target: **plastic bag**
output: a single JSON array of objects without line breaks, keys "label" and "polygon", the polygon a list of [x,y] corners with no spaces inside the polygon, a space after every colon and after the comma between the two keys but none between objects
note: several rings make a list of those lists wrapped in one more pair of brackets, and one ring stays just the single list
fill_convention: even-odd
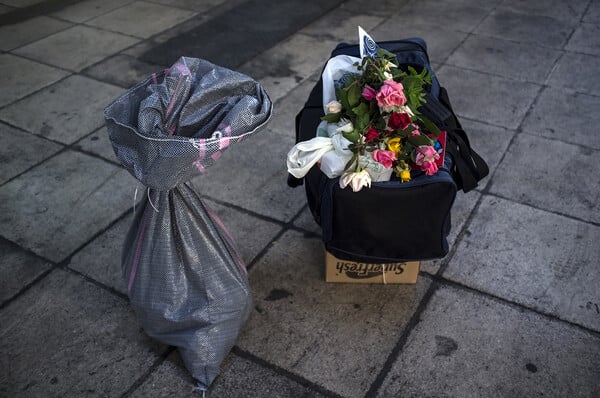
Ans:
[{"label": "plastic bag", "polygon": [[249,77],[200,59],[183,57],[169,69],[149,77],[123,94],[105,109],[105,117],[111,143],[117,156],[128,171],[148,188],[136,213],[125,241],[122,258],[122,268],[132,307],[147,334],[165,344],[177,346],[187,368],[198,381],[200,389],[206,390],[217,375],[221,363],[232,347],[251,309],[251,294],[245,269],[230,234],[187,182],[195,175],[214,163],[225,149],[254,133],[268,122],[272,112],[272,103],[261,86]]}]

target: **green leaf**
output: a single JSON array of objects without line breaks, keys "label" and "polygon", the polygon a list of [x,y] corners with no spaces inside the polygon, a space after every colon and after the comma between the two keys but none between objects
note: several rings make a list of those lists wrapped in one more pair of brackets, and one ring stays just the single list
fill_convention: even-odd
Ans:
[{"label": "green leaf", "polygon": [[397,160],[407,162],[411,160],[411,158],[410,154],[406,153],[399,153],[397,156]]},{"label": "green leaf", "polygon": [[358,158],[358,156],[355,152],[352,157],[346,164],[344,168],[344,170],[349,170],[352,165],[352,164],[356,162]]},{"label": "green leaf", "polygon": [[364,102],[360,102],[360,104],[352,109],[352,110],[355,114],[359,116],[365,114],[365,113],[368,114],[369,112],[369,106]]},{"label": "green leaf", "polygon": [[440,133],[441,132],[439,128],[431,121],[423,116],[419,116],[419,118],[425,128],[425,130],[434,135],[437,137]]},{"label": "green leaf", "polygon": [[344,132],[342,133],[344,138],[354,143],[358,142],[360,137],[358,130],[357,131],[356,129],[351,132],[348,133]]},{"label": "green leaf", "polygon": [[346,90],[342,89],[337,89],[335,90],[336,94],[336,97],[338,100],[342,105],[343,109],[347,110],[351,110],[351,108],[348,102],[348,96]]},{"label": "green leaf", "polygon": [[325,121],[328,123],[337,123],[340,119],[342,114],[339,112],[337,113],[329,113],[321,117],[321,120]]},{"label": "green leaf", "polygon": [[350,108],[352,108],[356,107],[359,103],[361,96],[361,92],[360,88],[358,84],[353,84],[348,87],[347,95],[348,101]]},{"label": "green leaf", "polygon": [[407,138],[408,142],[417,147],[418,146],[431,146],[434,144],[432,140],[428,137],[424,135],[418,135],[416,136],[412,136]]},{"label": "green leaf", "polygon": [[386,58],[397,64],[397,59],[395,54],[385,49],[380,47],[377,51],[377,56],[380,58]]},{"label": "green leaf", "polygon": [[364,131],[368,126],[370,122],[370,116],[368,112],[366,112],[358,115],[356,121],[356,127],[358,131]]}]

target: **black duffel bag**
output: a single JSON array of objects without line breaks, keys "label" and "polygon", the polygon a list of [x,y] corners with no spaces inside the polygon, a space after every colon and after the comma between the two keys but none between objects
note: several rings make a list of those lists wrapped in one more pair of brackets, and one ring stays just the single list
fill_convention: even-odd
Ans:
[{"label": "black duffel bag", "polygon": [[[458,189],[468,192],[477,186],[477,182],[488,174],[488,165],[471,147],[467,137],[451,107],[446,90],[440,85],[430,65],[425,42],[417,37],[410,39],[377,43],[380,47],[395,54],[401,68],[413,67],[417,70],[428,69],[432,81],[427,90],[427,102],[418,110],[441,129],[447,131],[445,163],[436,174],[429,176],[424,173],[416,173],[409,182],[401,182],[394,175],[390,181],[372,183],[371,187],[354,192],[350,189],[340,189],[339,178],[329,179],[315,164],[302,180],[288,175],[288,186],[297,187],[305,181],[307,200],[314,219],[322,228],[322,237],[326,250],[339,259],[371,263],[383,263],[440,258],[445,256],[449,250],[447,239],[451,227],[450,212]],[[322,78],[313,88],[305,105],[296,118],[296,143],[309,140],[315,136],[318,124],[324,114],[322,102]],[[339,44],[330,56],[342,55],[359,56],[359,45]]]}]

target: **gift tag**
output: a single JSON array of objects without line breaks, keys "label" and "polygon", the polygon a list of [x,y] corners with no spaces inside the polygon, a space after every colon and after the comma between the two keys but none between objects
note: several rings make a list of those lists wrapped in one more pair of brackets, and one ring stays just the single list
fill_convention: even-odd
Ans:
[{"label": "gift tag", "polygon": [[375,58],[377,51],[379,47],[375,41],[371,37],[363,28],[359,26],[358,28],[359,36],[359,46],[360,50],[361,58],[368,57]]}]

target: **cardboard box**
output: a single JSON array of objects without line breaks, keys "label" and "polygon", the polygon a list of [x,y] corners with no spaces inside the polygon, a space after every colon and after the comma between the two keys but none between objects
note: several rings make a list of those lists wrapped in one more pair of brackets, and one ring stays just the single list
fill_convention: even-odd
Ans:
[{"label": "cardboard box", "polygon": [[383,264],[375,264],[356,262],[339,259],[326,251],[325,261],[326,269],[326,282],[357,283],[416,284],[420,265],[420,261],[403,262]]}]

